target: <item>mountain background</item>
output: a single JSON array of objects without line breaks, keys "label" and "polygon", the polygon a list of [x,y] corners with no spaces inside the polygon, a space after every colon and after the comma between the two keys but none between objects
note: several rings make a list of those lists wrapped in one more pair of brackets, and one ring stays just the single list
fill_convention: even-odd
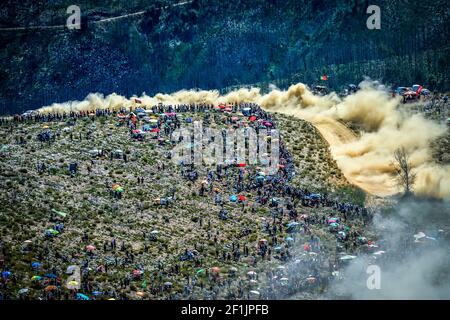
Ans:
[{"label": "mountain background", "polygon": [[[76,3],[69,1],[8,0],[0,3],[0,114],[12,114],[57,102],[84,98],[89,92],[116,93],[128,96],[194,88],[228,90],[236,86],[257,84],[266,89],[270,83],[284,89],[292,83],[320,84],[320,75],[326,74],[330,79],[324,83],[336,91],[348,83],[357,83],[367,76],[393,86],[420,83],[432,90],[449,91],[450,47],[448,41],[450,33],[450,7],[447,0],[426,1],[406,0],[389,1],[347,0],[314,1],[306,0],[275,0],[261,1],[239,0],[197,0],[178,6],[172,6],[176,1],[113,0],[102,4],[81,0]],[[82,9],[82,30],[70,30],[66,28],[13,30],[3,28],[64,25],[69,16],[66,12],[67,7],[75,3]],[[366,10],[371,3],[381,7],[381,30],[370,30],[365,26],[369,15]],[[105,22],[98,20],[144,11],[146,13]]]}]

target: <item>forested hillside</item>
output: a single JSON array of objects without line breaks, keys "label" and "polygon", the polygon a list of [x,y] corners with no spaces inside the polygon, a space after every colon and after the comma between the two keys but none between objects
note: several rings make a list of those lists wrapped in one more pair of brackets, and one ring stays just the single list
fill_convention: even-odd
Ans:
[{"label": "forested hillside", "polygon": [[[449,91],[450,48],[448,44],[450,8],[447,1],[381,0],[376,3],[381,9],[381,30],[370,30],[366,27],[368,0],[342,1],[277,0],[263,1],[239,0],[196,0],[182,5],[172,6],[176,1],[114,0],[98,6],[84,0],[78,1],[83,17],[82,30],[70,30],[66,28],[14,30],[0,30],[0,114],[13,113],[71,99],[82,99],[90,92],[133,94],[167,92],[188,88],[219,89],[230,86],[263,82],[286,86],[293,82],[318,83],[322,74],[330,76],[327,85],[335,89],[349,82],[358,82],[367,76],[395,85],[423,84],[432,90]],[[20,2],[9,0],[0,4],[0,28],[64,25],[68,16],[66,9],[73,1],[47,1],[25,0]],[[144,11],[145,13],[105,22],[101,19]]]}]

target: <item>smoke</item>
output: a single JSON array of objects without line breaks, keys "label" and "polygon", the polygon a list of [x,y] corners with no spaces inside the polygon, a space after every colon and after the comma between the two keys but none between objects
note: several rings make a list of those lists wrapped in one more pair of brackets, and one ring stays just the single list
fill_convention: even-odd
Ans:
[{"label": "smoke", "polygon": [[[449,243],[449,230],[440,229],[444,224],[448,229],[449,221],[449,216],[441,213],[450,210],[448,202],[410,202],[402,203],[386,217],[379,214],[374,217],[373,225],[374,231],[381,237],[376,243],[380,245],[379,249],[386,252],[382,255],[376,256],[371,253],[360,256],[341,271],[342,279],[334,281],[330,287],[329,297],[344,297],[354,299],[450,299],[450,276],[448,272],[450,266]],[[368,266],[378,265],[380,273],[380,287],[369,289],[366,282],[371,275],[367,273]],[[416,241],[415,235],[419,235],[419,232],[423,232],[423,237]]]},{"label": "smoke", "polygon": [[[339,167],[350,182],[373,194],[381,196],[391,195],[399,192],[395,178],[395,171],[392,164],[394,151],[401,146],[410,154],[412,166],[418,177],[414,186],[416,194],[432,197],[450,199],[450,166],[439,166],[432,161],[430,143],[446,132],[446,128],[417,115],[409,115],[399,108],[399,99],[392,98],[381,84],[367,79],[359,85],[361,89],[356,93],[341,99],[334,93],[324,96],[314,95],[303,83],[293,85],[284,91],[271,87],[270,93],[262,94],[258,88],[236,90],[222,96],[216,91],[204,91],[184,90],[171,94],[157,94],[152,97],[144,95],[139,98],[144,106],[153,106],[159,103],[176,105],[177,104],[204,103],[210,104],[244,102],[256,102],[268,111],[286,114],[307,120],[313,123],[330,145],[330,150]],[[117,110],[121,107],[138,106],[133,97],[129,99],[116,94],[105,96],[98,94],[91,94],[83,101],[76,101],[53,105],[40,109],[41,112],[59,112],[63,110],[86,111],[105,108]],[[359,137],[343,123],[354,123],[363,129]]]}]

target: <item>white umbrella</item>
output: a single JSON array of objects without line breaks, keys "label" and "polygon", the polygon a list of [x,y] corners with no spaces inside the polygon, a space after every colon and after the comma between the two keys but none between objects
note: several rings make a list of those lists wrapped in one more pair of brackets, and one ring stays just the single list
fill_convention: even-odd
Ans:
[{"label": "white umbrella", "polygon": [[251,294],[254,296],[259,296],[260,295],[259,291],[253,290],[251,290],[250,293]]},{"label": "white umbrella", "polygon": [[341,257],[340,260],[351,260],[356,258],[356,256],[349,255],[345,255]]}]

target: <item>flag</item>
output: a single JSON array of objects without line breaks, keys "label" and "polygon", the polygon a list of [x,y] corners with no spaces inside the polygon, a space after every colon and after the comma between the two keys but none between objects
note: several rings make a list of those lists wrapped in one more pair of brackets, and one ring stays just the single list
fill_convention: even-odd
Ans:
[{"label": "flag", "polygon": [[321,78],[321,80],[325,80],[324,81],[328,80],[328,79],[327,75],[322,75]]},{"label": "flag", "polygon": [[420,94],[423,88],[420,84],[416,92],[418,94]]}]

